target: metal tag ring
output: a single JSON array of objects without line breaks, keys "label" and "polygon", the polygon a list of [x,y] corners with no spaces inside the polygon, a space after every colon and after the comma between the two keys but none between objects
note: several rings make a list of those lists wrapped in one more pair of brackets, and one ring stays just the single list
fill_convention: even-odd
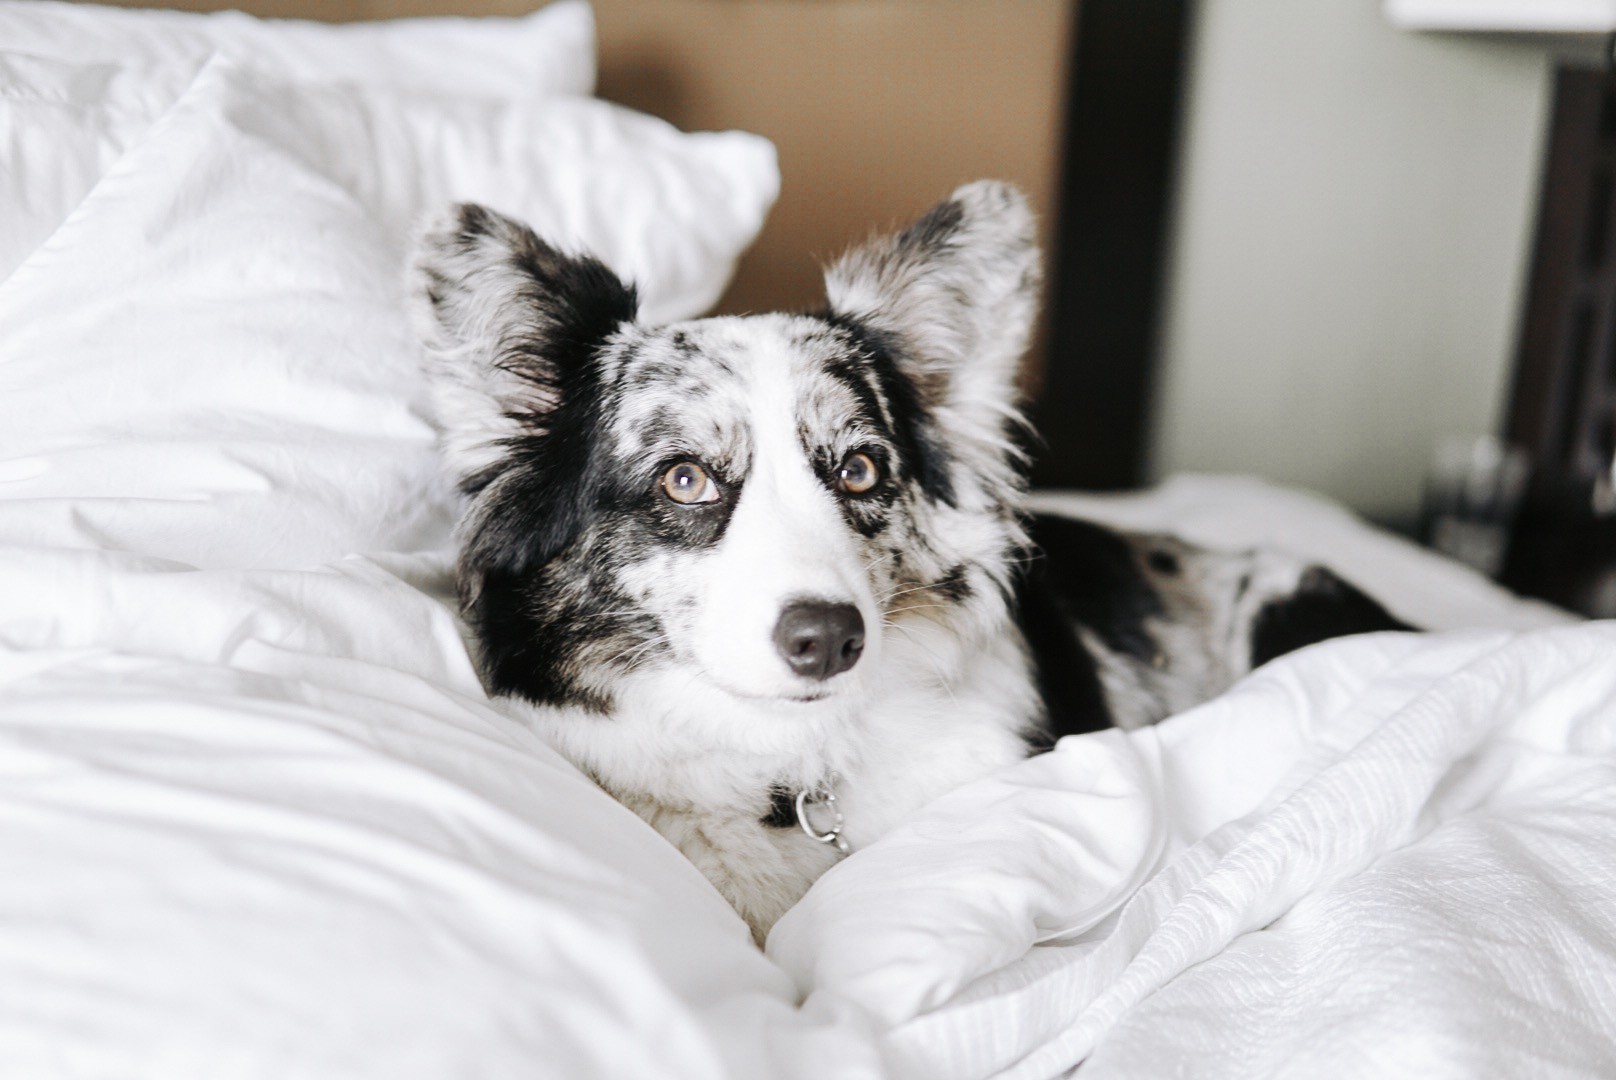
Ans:
[{"label": "metal tag ring", "polygon": [[[800,828],[811,838],[819,842],[833,845],[844,854],[850,851],[847,843],[841,836],[844,820],[843,814],[837,805],[836,795],[828,789],[804,789],[797,794],[795,802],[796,817]],[[829,807],[834,817],[831,827],[823,832],[819,831],[810,820],[809,806],[822,805]]]}]

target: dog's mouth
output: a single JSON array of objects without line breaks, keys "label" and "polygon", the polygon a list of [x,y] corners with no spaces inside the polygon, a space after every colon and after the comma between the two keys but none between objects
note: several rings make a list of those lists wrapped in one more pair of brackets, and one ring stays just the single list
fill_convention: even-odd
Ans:
[{"label": "dog's mouth", "polygon": [[[858,697],[868,691],[871,657],[865,657],[866,644],[861,625],[852,641],[842,646],[852,654],[835,662],[825,662],[826,634],[815,626],[798,637],[810,637],[812,649],[790,648],[798,642],[788,634],[777,632],[772,643],[776,647],[765,654],[754,647],[702,648],[700,639],[682,657],[696,680],[732,699],[752,706],[809,707]],[[867,651],[878,653],[878,643]]]},{"label": "dog's mouth", "polygon": [[714,673],[710,668],[703,666],[702,678],[710,686],[739,701],[757,705],[807,706],[829,701],[844,695],[849,688],[845,680],[840,679],[829,682],[815,682],[809,685],[784,683],[745,685]]},{"label": "dog's mouth", "polygon": [[833,696],[829,689],[820,689],[799,693],[761,693],[738,689],[719,682],[714,682],[727,693],[742,700],[763,703],[777,703],[810,704],[826,700]]}]

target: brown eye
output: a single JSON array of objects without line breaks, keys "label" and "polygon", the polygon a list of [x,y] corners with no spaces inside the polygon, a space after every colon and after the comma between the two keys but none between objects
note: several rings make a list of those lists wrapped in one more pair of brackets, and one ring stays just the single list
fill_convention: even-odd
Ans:
[{"label": "brown eye", "polygon": [[717,488],[703,468],[692,462],[682,462],[667,470],[661,481],[662,489],[669,499],[677,503],[686,505],[712,502],[718,499]]},{"label": "brown eye", "polygon": [[856,452],[848,456],[839,467],[836,483],[838,489],[849,494],[858,495],[865,494],[874,488],[880,479],[880,475],[878,467],[871,457],[866,454]]}]

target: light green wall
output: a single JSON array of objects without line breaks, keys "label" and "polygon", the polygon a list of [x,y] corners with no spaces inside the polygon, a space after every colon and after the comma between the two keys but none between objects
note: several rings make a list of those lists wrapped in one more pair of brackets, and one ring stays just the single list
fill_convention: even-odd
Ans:
[{"label": "light green wall", "polygon": [[1416,512],[1422,478],[1440,437],[1495,431],[1507,386],[1532,230],[1555,54],[1593,52],[1590,42],[1408,33],[1388,25],[1374,0],[1202,0],[1195,34],[1153,453],[1156,474],[1185,470],[1243,471],[1313,488],[1382,520],[1410,520]]}]

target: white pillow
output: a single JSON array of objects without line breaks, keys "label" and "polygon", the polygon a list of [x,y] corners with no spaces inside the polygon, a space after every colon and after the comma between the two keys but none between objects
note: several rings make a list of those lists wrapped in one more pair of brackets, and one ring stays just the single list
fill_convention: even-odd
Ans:
[{"label": "white pillow", "polygon": [[525,103],[406,101],[349,87],[296,87],[218,60],[109,172],[59,230],[0,287],[0,542],[131,551],[204,567],[283,567],[319,564],[355,551],[408,550],[443,544],[450,515],[444,494],[435,491],[435,452],[401,287],[404,237],[415,217],[449,199],[477,198],[591,250],[638,285],[653,319],[693,315],[717,298],[737,256],[758,230],[779,184],[772,148],[765,140],[737,133],[686,136],[655,120],[591,99],[553,98]]},{"label": "white pillow", "polygon": [[0,280],[4,279],[60,225],[122,153],[129,148],[174,101],[195,76],[181,68],[152,71],[107,64],[84,65],[0,51],[0,249]]},{"label": "white pillow", "polygon": [[57,228],[111,164],[177,99],[216,49],[300,83],[361,85],[402,92],[412,101],[439,95],[455,102],[474,95],[509,98],[591,93],[594,76],[593,17],[586,0],[560,0],[522,19],[412,19],[338,25],[254,19],[236,11],[211,14],[115,8],[34,0],[0,0],[0,129],[0,281]]},{"label": "white pillow", "polygon": [[452,201],[480,202],[530,224],[542,237],[568,250],[587,250],[639,288],[642,318],[653,323],[693,317],[718,301],[739,254],[753,241],[778,193],[779,175],[772,143],[741,132],[682,133],[659,119],[594,99],[558,98],[522,102],[440,98],[406,101],[395,95],[362,95],[343,87],[273,89],[270,81],[237,71],[235,82],[269,87],[261,94],[238,96],[230,115],[248,130],[260,132],[353,192],[380,225],[393,262],[400,267],[420,218]]},{"label": "white pillow", "polygon": [[0,0],[0,49],[68,60],[132,64],[151,68],[176,67],[193,74],[216,51],[299,80],[336,81],[425,93],[513,96],[592,93],[594,81],[594,27],[592,11],[586,0],[560,0],[521,18],[423,18],[333,24],[296,20],[259,20],[235,10],[208,14],[152,9],[131,9],[47,0]]}]

